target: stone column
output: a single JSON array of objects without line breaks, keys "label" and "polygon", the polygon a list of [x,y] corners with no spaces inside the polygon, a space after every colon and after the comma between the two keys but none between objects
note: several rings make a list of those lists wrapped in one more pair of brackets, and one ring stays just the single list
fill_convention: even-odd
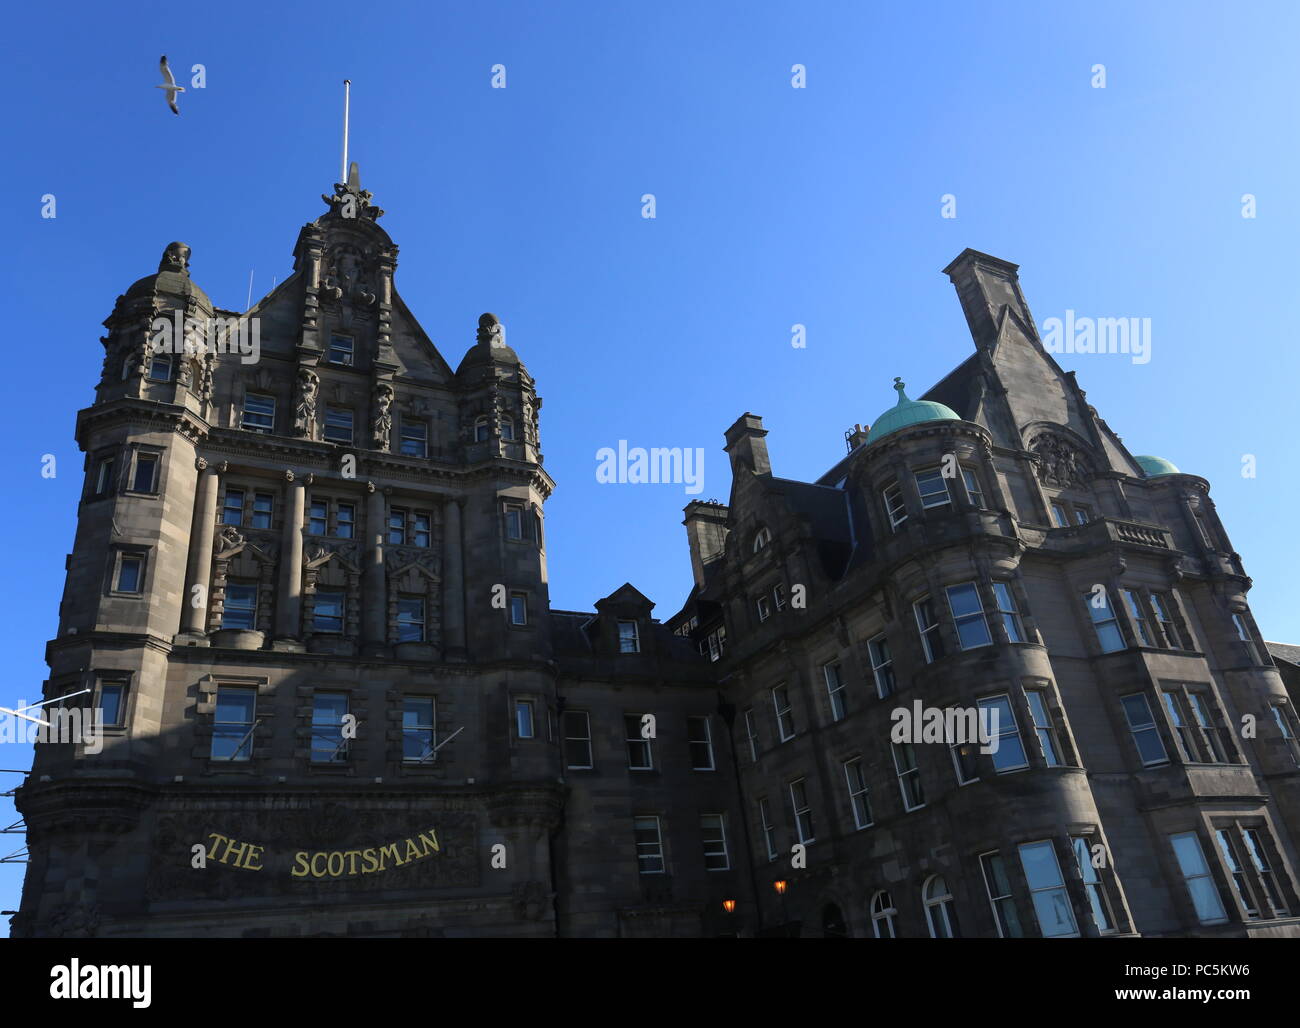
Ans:
[{"label": "stone column", "polygon": [[454,498],[445,501],[443,530],[444,538],[443,622],[444,652],[445,659],[464,659],[466,655],[465,620],[465,590],[460,501]]},{"label": "stone column", "polygon": [[[200,457],[196,461],[199,477],[195,495],[194,518],[190,538],[185,594],[182,605],[181,634],[206,638],[207,619],[210,603],[211,572],[214,543],[218,493],[218,469],[210,466],[205,459]],[[196,585],[202,602],[195,607]],[[221,471],[227,466],[223,462]]]},{"label": "stone column", "polygon": [[289,484],[282,534],[276,627],[276,636],[278,641],[290,641],[299,639],[301,631],[302,590],[303,525],[307,487],[311,481],[311,475],[295,477],[292,470],[286,472],[286,479]]},{"label": "stone column", "polygon": [[387,645],[387,594],[384,565],[384,543],[387,531],[387,507],[383,491],[370,482],[366,508],[366,544],[363,558],[362,599],[363,604],[362,631],[364,652],[370,653]]}]

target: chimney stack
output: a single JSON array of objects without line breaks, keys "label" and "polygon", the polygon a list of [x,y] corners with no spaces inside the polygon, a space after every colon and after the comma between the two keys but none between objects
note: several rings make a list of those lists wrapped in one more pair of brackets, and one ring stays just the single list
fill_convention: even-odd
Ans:
[{"label": "chimney stack", "polygon": [[734,478],[738,467],[744,465],[758,475],[771,475],[771,468],[765,440],[767,433],[763,426],[761,417],[746,412],[727,430],[725,451],[729,454]]}]

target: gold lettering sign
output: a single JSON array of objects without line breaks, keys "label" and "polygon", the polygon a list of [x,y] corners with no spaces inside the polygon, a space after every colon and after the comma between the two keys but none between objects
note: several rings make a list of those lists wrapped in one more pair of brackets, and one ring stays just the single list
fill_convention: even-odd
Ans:
[{"label": "gold lettering sign", "polygon": [[[441,851],[435,829],[431,828],[413,838],[408,838],[379,847],[341,851],[299,851],[294,854],[290,874],[293,878],[346,878],[382,872],[392,867],[400,867]],[[211,842],[207,849],[208,857],[224,865],[251,871],[263,871],[262,855],[266,847],[238,841],[215,831],[206,836]]]}]

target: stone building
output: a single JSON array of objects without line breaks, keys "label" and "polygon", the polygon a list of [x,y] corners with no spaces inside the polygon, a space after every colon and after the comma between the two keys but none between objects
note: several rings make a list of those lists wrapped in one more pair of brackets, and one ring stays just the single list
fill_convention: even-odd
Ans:
[{"label": "stone building", "polygon": [[[725,434],[734,477],[728,504],[692,502],[685,516],[695,585],[683,610],[661,625],[649,600],[628,583],[580,613],[549,607],[544,506],[554,484],[542,465],[536,385],[491,313],[454,371],[420,327],[393,284],[398,252],[353,168],[294,246],[294,273],[246,313],[218,310],[191,277],[188,246],[169,245],[157,272],[131,285],[106,321],[105,362],[94,403],[77,416],[87,475],[44,696],[102,722],[102,736],[44,742],[17,800],[28,828],[29,866],[15,936],[499,936],[1295,934],[1300,725],[1244,600],[1249,583],[1200,479],[1153,457],[1133,457],[1039,343],[1012,264],[968,250],[948,268],[975,338],[975,353],[918,402],[906,398],[849,439],[849,454],[814,484],[773,476],[760,419],[747,413]],[[993,718],[997,746],[926,736],[894,743],[895,712],[916,705]]]}]

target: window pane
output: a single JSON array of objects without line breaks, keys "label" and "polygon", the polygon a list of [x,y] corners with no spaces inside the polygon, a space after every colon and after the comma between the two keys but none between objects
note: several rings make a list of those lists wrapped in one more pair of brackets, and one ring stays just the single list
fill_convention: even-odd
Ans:
[{"label": "window pane", "polygon": [[103,683],[100,688],[99,708],[101,712],[102,722],[104,726],[116,726],[123,724],[123,700],[125,692],[125,685],[121,683]]},{"label": "window pane", "polygon": [[125,557],[121,559],[117,590],[123,592],[138,592],[140,588],[142,561],[139,557]]}]

